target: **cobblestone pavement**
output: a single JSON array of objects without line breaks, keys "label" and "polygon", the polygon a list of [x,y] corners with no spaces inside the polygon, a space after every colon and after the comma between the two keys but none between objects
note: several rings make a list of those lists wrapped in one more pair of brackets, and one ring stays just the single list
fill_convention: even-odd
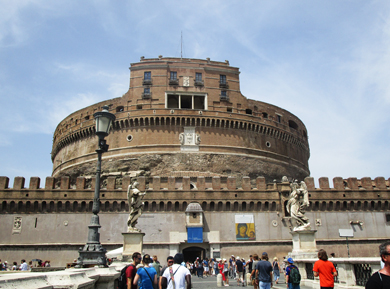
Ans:
[{"label": "cobblestone pavement", "polygon": [[[215,276],[210,276],[206,278],[199,278],[193,275],[192,278],[192,288],[195,289],[215,289],[217,288],[221,289],[226,287],[217,287],[217,277]],[[229,278],[229,288],[232,289],[245,288],[249,289],[253,289],[253,286],[247,286],[243,287],[242,285],[238,286],[237,284],[237,280]],[[282,289],[286,289],[286,285],[285,281],[284,276],[281,276],[279,280],[278,284],[273,283],[274,286],[272,288]],[[311,289],[311,287],[303,286],[301,284],[300,288],[303,289]]]}]

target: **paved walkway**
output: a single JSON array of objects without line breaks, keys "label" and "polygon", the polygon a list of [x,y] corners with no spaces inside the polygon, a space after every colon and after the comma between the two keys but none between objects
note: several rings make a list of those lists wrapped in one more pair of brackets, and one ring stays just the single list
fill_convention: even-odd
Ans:
[{"label": "paved walkway", "polygon": [[[218,289],[227,288],[225,287],[217,287],[217,280],[216,276],[212,276],[205,278],[199,278],[195,276],[192,276],[192,288],[195,289],[213,289],[220,288]],[[252,285],[243,287],[237,285],[237,280],[236,280],[229,278],[229,287],[226,287],[232,289],[245,288],[250,289],[250,288],[254,289]],[[281,275],[278,284],[274,284],[273,288],[282,289],[286,289],[286,285],[285,281],[284,276]],[[311,287],[303,286],[301,284],[300,288],[303,289],[312,289]]]}]

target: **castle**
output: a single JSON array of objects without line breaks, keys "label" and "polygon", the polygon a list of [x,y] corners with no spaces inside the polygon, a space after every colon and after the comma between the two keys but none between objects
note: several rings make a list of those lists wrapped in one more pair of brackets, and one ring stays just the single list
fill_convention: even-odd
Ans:
[{"label": "castle", "polygon": [[[180,251],[189,259],[199,256],[208,257],[247,256],[255,252],[266,251],[272,256],[284,257],[292,248],[290,219],[285,207],[291,190],[289,182],[293,179],[305,180],[309,193],[310,205],[306,213],[317,232],[317,245],[346,257],[345,239],[338,236],[338,229],[354,228],[354,237],[350,242],[352,256],[377,256],[377,245],[390,235],[390,214],[389,209],[390,181],[383,178],[333,178],[333,188],[327,178],[321,178],[317,189],[308,169],[309,152],[308,133],[302,121],[288,111],[267,103],[248,99],[240,93],[239,69],[224,62],[197,59],[165,58],[161,56],[154,59],[141,58],[140,62],[130,64],[130,89],[121,97],[104,101],[74,112],[59,123],[54,133],[52,154],[53,172],[41,189],[40,178],[31,178],[28,189],[22,176],[15,178],[13,188],[9,188],[9,178],[0,176],[1,222],[0,246],[2,259],[13,260],[38,258],[51,260],[53,265],[62,265],[77,258],[79,248],[85,244],[92,206],[95,176],[97,139],[92,115],[107,104],[116,117],[107,140],[110,149],[103,155],[100,203],[101,243],[108,250],[121,247],[128,214],[127,187],[137,177],[140,191],[146,191],[144,211],[137,226],[145,233],[144,248],[146,253],[159,255],[161,259]],[[248,236],[240,238],[237,232],[237,225],[247,223]]]}]

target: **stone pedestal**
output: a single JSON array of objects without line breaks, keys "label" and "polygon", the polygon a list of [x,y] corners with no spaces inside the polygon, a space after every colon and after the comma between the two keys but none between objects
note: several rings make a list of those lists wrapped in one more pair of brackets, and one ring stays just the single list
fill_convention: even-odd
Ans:
[{"label": "stone pedestal", "polygon": [[298,259],[317,258],[317,253],[318,251],[316,247],[316,241],[315,234],[318,230],[303,230],[301,231],[296,231],[290,232],[292,235],[293,245],[293,249],[291,253],[288,255],[294,259]]},{"label": "stone pedestal", "polygon": [[131,260],[132,255],[134,252],[138,252],[142,255],[143,243],[143,238],[145,234],[146,233],[138,232],[125,232],[127,233],[122,233],[124,239],[123,246],[122,261],[125,262]]}]

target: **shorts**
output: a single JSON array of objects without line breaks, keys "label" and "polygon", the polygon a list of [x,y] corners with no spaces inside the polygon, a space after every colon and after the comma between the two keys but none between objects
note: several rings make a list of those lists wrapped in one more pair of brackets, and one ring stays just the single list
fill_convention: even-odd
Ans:
[{"label": "shorts", "polygon": [[237,271],[237,277],[238,279],[242,279],[243,277],[243,272],[241,272]]},{"label": "shorts", "polygon": [[209,267],[204,267],[204,271],[207,272],[209,272]]}]

